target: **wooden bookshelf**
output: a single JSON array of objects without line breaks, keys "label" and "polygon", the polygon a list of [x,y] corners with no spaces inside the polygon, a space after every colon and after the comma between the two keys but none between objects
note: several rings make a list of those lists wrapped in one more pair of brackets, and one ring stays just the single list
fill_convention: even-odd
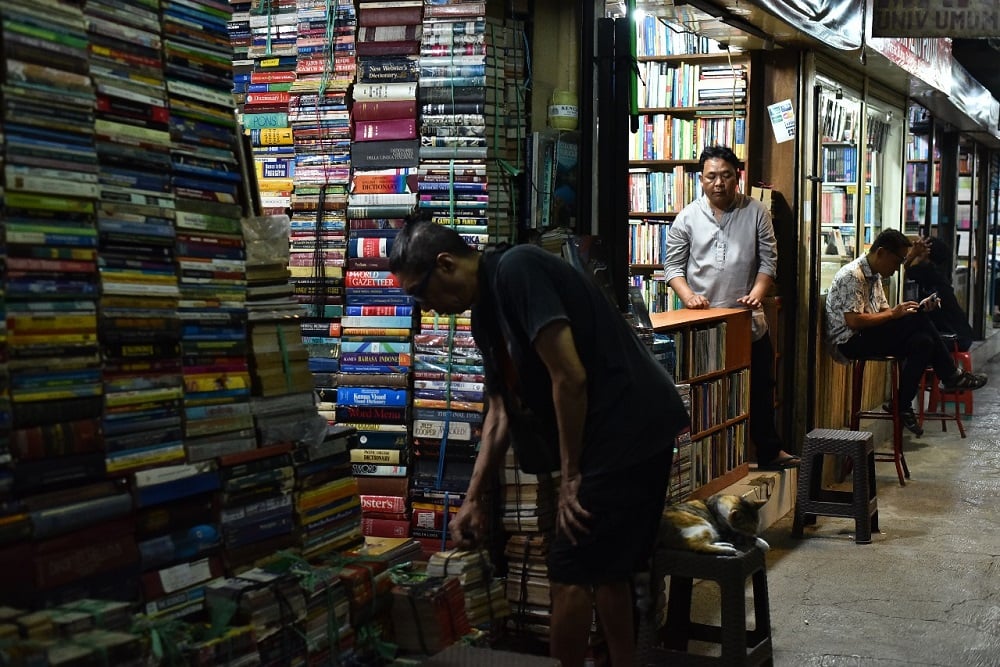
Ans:
[{"label": "wooden bookshelf", "polygon": [[[750,59],[744,52],[725,52],[712,40],[694,35],[678,35],[657,19],[644,26],[638,49],[638,101],[639,130],[629,139],[629,263],[634,266],[662,263],[666,253],[666,229],[681,210],[700,195],[698,156],[706,145],[729,145],[741,160],[747,162],[749,103]],[[632,284],[643,289],[650,312],[655,312],[670,299],[657,298],[664,291],[656,286],[650,287],[642,269],[633,272]],[[748,183],[743,171],[743,192]]]},{"label": "wooden bookshelf", "polygon": [[[721,363],[685,374],[677,382],[691,386],[690,395],[692,422],[690,433],[678,439],[677,469],[672,474],[671,498],[704,498],[737,481],[748,473],[749,467],[746,456],[748,435],[751,326],[750,310],[717,308],[702,310],[677,310],[651,314],[654,332],[674,336],[676,353],[690,372],[697,366],[690,360],[696,355],[706,353],[705,349],[695,349],[700,345],[711,345],[711,355]],[[699,336],[696,332],[715,331],[714,336]]]}]

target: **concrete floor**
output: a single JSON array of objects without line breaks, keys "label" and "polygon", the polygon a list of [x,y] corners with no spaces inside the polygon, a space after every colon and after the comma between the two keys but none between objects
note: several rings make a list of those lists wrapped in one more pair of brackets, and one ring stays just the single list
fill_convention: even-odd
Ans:
[{"label": "concrete floor", "polygon": [[[943,434],[939,422],[927,422],[924,437],[905,436],[904,447],[912,478],[904,488],[899,486],[892,463],[877,463],[877,490],[880,531],[869,545],[856,545],[853,540],[853,520],[821,517],[800,541],[791,537],[792,516],[786,515],[762,535],[772,545],[767,561],[775,665],[832,667],[880,665],[1000,666],[1000,357],[976,369],[991,375],[991,383],[975,393],[975,415],[964,420],[968,437],[961,439],[953,422]],[[703,583],[696,588],[715,588]]]}]

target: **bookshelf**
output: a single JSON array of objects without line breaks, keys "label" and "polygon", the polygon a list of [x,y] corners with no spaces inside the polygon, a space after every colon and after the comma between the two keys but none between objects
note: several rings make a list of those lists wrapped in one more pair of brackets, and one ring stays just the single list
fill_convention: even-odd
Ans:
[{"label": "bookshelf", "polygon": [[954,249],[955,253],[955,269],[953,280],[957,299],[967,313],[971,313],[971,286],[975,284],[975,276],[977,249],[977,222],[981,216],[979,209],[979,191],[978,182],[975,176],[980,171],[978,147],[974,141],[966,137],[961,137],[959,141],[958,154],[958,177],[956,193],[956,223]]},{"label": "bookshelf", "polygon": [[[674,304],[672,296],[655,274],[665,256],[667,229],[678,212],[700,194],[698,175],[698,157],[704,145],[729,145],[741,160],[747,161],[748,88],[750,81],[750,61],[746,55],[733,49],[725,51],[713,40],[690,34],[669,22],[648,16],[637,31],[639,129],[629,139],[629,261],[633,285],[643,289],[651,312],[660,312]],[[746,172],[741,190],[746,191]]]},{"label": "bookshelf", "polygon": [[817,130],[820,134],[820,171],[822,178],[819,208],[823,262],[836,268],[852,260],[858,251],[858,195],[861,190],[858,135],[861,130],[861,99],[832,81],[820,77]]},{"label": "bookshelf", "polygon": [[934,128],[933,119],[927,110],[917,105],[910,105],[907,115],[908,119],[908,133],[905,151],[904,189],[905,201],[904,233],[911,234],[924,233],[937,223],[940,187],[940,155],[934,139]]},{"label": "bookshelf", "polygon": [[746,442],[748,434],[751,331],[749,310],[716,308],[703,310],[677,310],[651,314],[654,331],[673,337],[677,359],[673,374],[677,382],[690,385],[691,431],[679,437],[671,484],[671,496],[681,500],[685,498],[704,498],[734,483],[748,473],[749,467],[746,458]]}]

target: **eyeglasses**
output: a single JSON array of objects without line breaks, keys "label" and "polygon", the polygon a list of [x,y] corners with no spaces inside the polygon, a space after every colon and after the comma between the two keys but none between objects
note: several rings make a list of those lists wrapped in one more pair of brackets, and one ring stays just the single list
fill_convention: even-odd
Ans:
[{"label": "eyeglasses", "polygon": [[408,291],[408,295],[418,303],[423,302],[425,297],[424,294],[428,287],[430,279],[437,267],[437,265],[433,265],[427,270],[419,281],[412,287]]}]

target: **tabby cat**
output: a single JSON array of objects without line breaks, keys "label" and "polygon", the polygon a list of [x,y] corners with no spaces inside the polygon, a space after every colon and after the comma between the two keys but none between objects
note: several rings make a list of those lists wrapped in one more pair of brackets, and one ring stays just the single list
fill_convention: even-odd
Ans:
[{"label": "tabby cat", "polygon": [[756,536],[760,529],[760,509],[766,501],[747,499],[737,495],[719,494],[712,495],[704,501],[694,500],[666,506],[661,523],[659,546],[713,554],[736,555],[757,546],[765,551],[769,549],[767,542]]}]

